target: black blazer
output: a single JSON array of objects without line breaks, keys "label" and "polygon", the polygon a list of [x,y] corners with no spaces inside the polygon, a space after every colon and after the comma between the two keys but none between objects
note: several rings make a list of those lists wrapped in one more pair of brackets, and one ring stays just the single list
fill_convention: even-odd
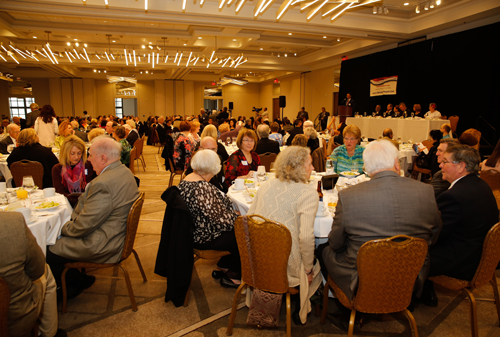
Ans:
[{"label": "black blazer", "polygon": [[263,154],[268,152],[273,153],[279,154],[280,150],[278,141],[271,140],[268,138],[262,138],[257,142],[257,146],[255,152],[258,154]]},{"label": "black blazer", "polygon": [[469,174],[456,182],[454,186],[440,195],[437,200],[437,204],[440,211],[443,224],[442,229],[435,246],[430,248],[430,269],[429,276],[444,275],[470,281],[473,277],[479,264],[482,253],[483,242],[487,233],[493,225],[499,221],[499,212],[493,192],[487,183],[474,174]]},{"label": "black blazer", "polygon": [[9,152],[7,150],[7,146],[11,144],[13,144],[12,140],[10,136],[11,135],[7,135],[4,139],[0,141],[0,153],[5,154],[9,154]]},{"label": "black blazer", "polygon": [[193,249],[193,226],[194,226],[190,212],[180,194],[180,192],[176,186],[172,186],[165,191],[161,197],[167,204],[164,216],[160,242],[156,259],[156,263],[154,272],[159,275],[167,278],[167,288],[165,296],[165,303],[171,300],[176,307],[183,305],[186,294],[190,286],[194,262]]},{"label": "black blazer", "polygon": [[303,128],[301,127],[294,127],[293,129],[289,131],[290,136],[289,136],[287,140],[286,145],[290,146],[295,135],[299,134],[303,134]]},{"label": "black blazer", "polygon": [[7,161],[9,169],[10,169],[12,163],[23,160],[35,161],[40,162],[43,166],[44,170],[43,179],[43,188],[53,187],[52,176],[52,170],[53,166],[59,163],[57,157],[55,156],[50,148],[45,147],[38,143],[36,143],[31,146],[16,147],[12,152],[8,158]]}]

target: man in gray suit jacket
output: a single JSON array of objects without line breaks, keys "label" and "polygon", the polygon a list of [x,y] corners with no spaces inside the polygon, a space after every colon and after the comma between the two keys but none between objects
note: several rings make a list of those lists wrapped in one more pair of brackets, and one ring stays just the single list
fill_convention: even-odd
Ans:
[{"label": "man in gray suit jacket", "polygon": [[[329,275],[345,294],[351,299],[355,293],[358,283],[357,264],[357,254],[361,246],[366,242],[371,240],[391,237],[397,235],[406,235],[426,240],[430,246],[434,243],[441,227],[441,222],[432,187],[423,183],[399,176],[400,169],[398,159],[398,151],[394,145],[385,139],[369,143],[363,154],[365,169],[372,178],[367,181],[340,191],[334,220],[330,234],[328,245],[323,249],[322,258]],[[418,288],[422,285],[429,267],[425,264],[419,276]]]},{"label": "man in gray suit jacket", "polygon": [[38,104],[34,103],[33,102],[30,106],[31,112],[27,114],[26,121],[26,128],[33,127],[37,118],[39,117],[40,113],[39,107]]},{"label": "man in gray suit jacket", "polygon": [[8,286],[11,296],[8,314],[8,330],[10,336],[24,336],[28,335],[39,318],[39,330],[42,336],[65,336],[65,332],[57,329],[58,323],[56,289],[56,285],[50,269],[45,262],[45,257],[35,238],[25,223],[23,215],[17,212],[0,212],[0,277],[4,279]]},{"label": "man in gray suit jacket", "polygon": [[[62,227],[61,236],[54,245],[49,247],[47,254],[47,259],[59,287],[64,263],[71,261],[82,261],[100,263],[112,263],[119,262],[123,248],[128,214],[133,203],[140,195],[133,175],[129,169],[120,163],[121,144],[104,135],[94,139],[89,151],[89,159],[98,176],[87,185],[85,191],[79,199],[70,220]],[[68,286],[73,288],[72,298],[76,296],[93,283],[95,277],[81,275],[77,270],[72,270],[71,274],[67,273]]]}]

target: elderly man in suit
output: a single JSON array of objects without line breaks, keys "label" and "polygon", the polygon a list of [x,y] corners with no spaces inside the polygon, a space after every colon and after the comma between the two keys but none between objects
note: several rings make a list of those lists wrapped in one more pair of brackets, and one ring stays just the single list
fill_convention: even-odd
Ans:
[{"label": "elderly man in suit", "polygon": [[[51,267],[58,286],[60,286],[60,278],[66,262],[77,261],[85,261],[99,263],[114,263],[119,261],[123,250],[127,219],[130,208],[139,195],[137,185],[133,175],[129,169],[120,163],[121,144],[104,135],[94,139],[89,151],[89,160],[98,176],[87,185],[85,191],[80,197],[69,221],[62,227],[61,236],[54,245],[49,247],[47,254],[47,261]],[[68,283],[68,297],[75,297],[94,283],[95,277],[82,274],[73,269],[65,275]]]},{"label": "elderly man in suit", "polygon": [[[473,278],[481,258],[484,240],[491,227],[499,221],[499,212],[494,195],[488,184],[477,176],[479,170],[480,156],[477,150],[466,145],[456,145],[448,147],[442,157],[440,165],[443,179],[451,184],[448,190],[442,193],[437,199],[437,204],[441,214],[443,227],[436,245],[429,250],[430,255],[431,267],[429,271],[429,276],[445,275],[451,277],[469,281]],[[437,299],[431,282],[427,281],[423,295],[424,305],[437,306]]]},{"label": "elderly man in suit", "polygon": [[34,103],[33,102],[30,106],[31,112],[27,114],[26,121],[26,128],[33,127],[37,118],[39,117],[40,113],[39,107],[38,104]]},{"label": "elderly man in suit", "polygon": [[8,314],[8,330],[10,336],[28,336],[37,321],[39,319],[39,330],[41,336],[66,336],[66,331],[57,329],[58,323],[56,289],[56,284],[50,269],[45,262],[45,257],[34,236],[26,225],[23,214],[15,212],[0,212],[0,265],[0,277],[4,279],[8,286],[11,296]]},{"label": "elderly man in suit", "polygon": [[131,119],[130,119],[125,122],[131,127],[131,129],[126,138],[126,139],[133,148],[135,143],[139,138],[139,133],[136,128],[136,123]]},{"label": "elderly man in suit", "polygon": [[[385,139],[369,143],[363,154],[365,168],[371,177],[371,180],[351,187],[340,192],[335,216],[327,245],[320,246],[318,253],[322,250],[322,258],[329,275],[345,294],[351,299],[355,293],[358,285],[357,264],[357,254],[361,246],[366,242],[371,240],[391,237],[397,235],[406,235],[426,240],[429,245],[433,244],[437,237],[441,226],[441,222],[432,187],[423,183],[399,176],[400,169],[398,159],[398,151],[394,145]],[[425,279],[428,264],[426,263],[419,276],[418,288]]]},{"label": "elderly man in suit", "polygon": [[8,125],[6,129],[8,134],[5,138],[0,141],[0,153],[5,154],[10,154],[7,150],[8,145],[16,145],[18,136],[20,132],[20,127],[16,124],[12,123]]},{"label": "elderly man in suit", "polygon": [[260,124],[257,128],[257,134],[259,138],[256,149],[257,154],[263,154],[268,152],[273,153],[280,154],[279,142],[269,139],[270,127],[266,124]]}]

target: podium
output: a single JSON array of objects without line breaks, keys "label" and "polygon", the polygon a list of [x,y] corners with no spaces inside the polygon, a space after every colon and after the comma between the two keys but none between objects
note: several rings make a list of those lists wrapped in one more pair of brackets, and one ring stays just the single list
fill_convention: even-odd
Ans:
[{"label": "podium", "polygon": [[351,117],[353,116],[352,107],[346,106],[338,106],[338,115],[341,122],[345,122],[345,121],[347,117]]}]

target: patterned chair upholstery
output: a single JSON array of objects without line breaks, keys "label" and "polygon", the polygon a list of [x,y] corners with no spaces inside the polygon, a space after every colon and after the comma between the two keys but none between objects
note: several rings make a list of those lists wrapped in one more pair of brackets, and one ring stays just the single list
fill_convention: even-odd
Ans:
[{"label": "patterned chair upholstery", "polygon": [[476,301],[472,293],[474,289],[490,283],[493,288],[494,299],[496,306],[498,317],[500,321],[500,300],[496,278],[495,271],[500,260],[500,223],[496,223],[489,231],[485,239],[483,246],[483,250],[480,262],[472,281],[461,280],[442,275],[441,276],[429,277],[429,280],[451,290],[463,290],[468,296],[470,300],[470,304],[471,332],[473,337],[478,337],[477,312]]},{"label": "patterned chair upholstery", "polygon": [[485,171],[481,171],[480,174],[480,178],[484,180],[491,188],[496,199],[498,208],[500,209],[500,172],[496,170],[492,169],[492,170]]},{"label": "patterned chair upholstery", "polygon": [[324,289],[323,310],[320,324],[325,324],[328,306],[328,289],[332,288],[340,302],[351,311],[348,336],[353,335],[355,317],[357,311],[368,313],[386,313],[403,312],[409,320],[412,333],[418,337],[417,325],[411,313],[406,309],[410,303],[415,281],[422,267],[426,257],[428,246],[426,240],[414,238],[403,235],[399,235],[390,238],[370,241],[362,245],[358,253],[357,264],[359,279],[359,285],[352,302],[329,276]]}]

